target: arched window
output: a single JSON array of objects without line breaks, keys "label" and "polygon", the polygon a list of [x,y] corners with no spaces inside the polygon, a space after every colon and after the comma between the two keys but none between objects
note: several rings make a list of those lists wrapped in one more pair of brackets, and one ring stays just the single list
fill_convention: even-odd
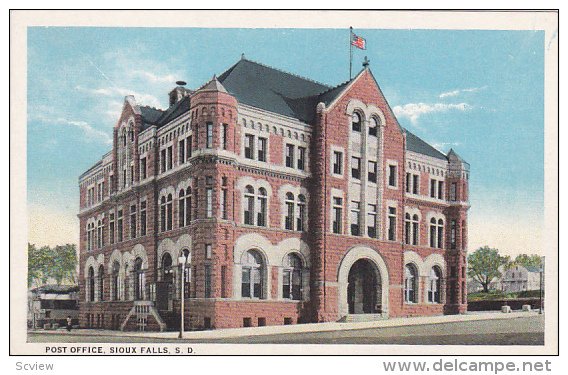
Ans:
[{"label": "arched window", "polygon": [[258,192],[258,202],[257,225],[260,226],[266,226],[267,218],[267,194],[266,189],[262,188],[260,188]]},{"label": "arched window", "polygon": [[411,217],[409,213],[406,213],[405,216],[405,244],[411,244],[411,235],[412,237],[411,228]]},{"label": "arched window", "polygon": [[120,288],[119,290],[120,281],[119,277],[120,265],[118,261],[114,261],[113,265],[112,266],[112,299],[115,300],[119,300],[120,298]]},{"label": "arched window", "polygon": [[242,268],[241,295],[244,298],[264,298],[263,293],[264,264],[261,256],[256,250],[249,250],[243,255]]},{"label": "arched window", "polygon": [[430,247],[435,248],[437,243],[436,238],[437,230],[436,219],[434,218],[433,217],[430,221]]},{"label": "arched window", "polygon": [[244,222],[244,224],[253,225],[254,225],[254,199],[255,201],[254,193],[254,189],[252,186],[248,185],[245,189],[244,199],[245,199]]},{"label": "arched window", "polygon": [[162,196],[160,202],[160,227],[161,231],[165,231],[166,229],[166,197],[164,196]]},{"label": "arched window", "polygon": [[377,130],[380,123],[380,122],[377,117],[373,116],[370,121],[369,125],[368,134],[371,136],[377,137]]},{"label": "arched window", "polygon": [[98,248],[102,248],[104,244],[103,233],[104,233],[103,228],[102,220],[98,220],[97,235],[97,246]]},{"label": "arched window", "polygon": [[292,230],[294,229],[294,196],[292,193],[288,192],[286,195],[286,202],[285,200],[286,208],[285,225],[285,229]]},{"label": "arched window", "polygon": [[162,281],[171,283],[173,281],[173,277],[172,258],[170,254],[169,253],[165,253],[162,257]]},{"label": "arched window", "polygon": [[406,303],[417,303],[417,293],[418,289],[417,286],[418,282],[417,273],[416,267],[412,264],[407,264],[405,267],[404,290],[404,299]]},{"label": "arched window", "polygon": [[99,266],[98,275],[98,293],[99,301],[104,301],[104,266],[102,265]]},{"label": "arched window", "polygon": [[443,248],[444,236],[443,237],[444,221],[441,219],[439,219],[438,222],[438,230],[437,247],[439,248]]},{"label": "arched window", "polygon": [[136,258],[134,265],[134,274],[135,278],[134,282],[134,295],[136,300],[143,300],[144,298],[145,280],[145,276],[143,268],[143,262],[141,258]]},{"label": "arched window", "polygon": [[172,194],[169,194],[167,198],[166,210],[167,212],[167,230],[172,230],[173,226],[173,209]]},{"label": "arched window", "polygon": [[192,219],[192,192],[190,187],[188,187],[186,191],[185,204],[185,221],[186,225],[189,225]]},{"label": "arched window", "polygon": [[419,235],[419,218],[417,214],[414,214],[412,218],[412,244],[414,245],[418,245],[419,239],[418,241]]},{"label": "arched window", "polygon": [[185,200],[186,198],[184,189],[180,189],[179,193],[178,202],[178,225],[180,228],[185,226],[189,224],[190,223],[186,223],[185,208],[186,203]]},{"label": "arched window", "polygon": [[304,195],[300,194],[299,196],[298,194],[297,211],[296,230],[299,231],[304,231],[306,227],[306,199]]},{"label": "arched window", "polygon": [[88,272],[88,284],[89,288],[88,301],[94,302],[95,298],[95,276],[93,267],[89,267]]},{"label": "arched window", "polygon": [[441,270],[437,265],[431,268],[428,281],[428,302],[433,303],[440,303],[441,301],[440,295],[441,289]]},{"label": "arched window", "polygon": [[283,271],[283,298],[287,299],[298,300],[302,300],[302,262],[300,258],[297,254],[291,253],[286,258],[285,267]]},{"label": "arched window", "polygon": [[357,132],[361,132],[361,117],[359,113],[355,112],[354,112],[351,119],[352,129],[352,130]]}]

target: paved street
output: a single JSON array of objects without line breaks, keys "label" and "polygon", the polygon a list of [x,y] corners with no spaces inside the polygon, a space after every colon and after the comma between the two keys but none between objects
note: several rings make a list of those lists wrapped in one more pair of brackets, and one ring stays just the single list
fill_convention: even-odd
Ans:
[{"label": "paved street", "polygon": [[[427,345],[544,345],[544,315],[534,315],[527,317],[523,317],[501,320],[486,320],[455,322],[409,326],[371,328],[324,332],[285,333],[252,336],[247,336],[220,338],[187,339],[183,342],[198,343],[237,343],[260,344],[404,344]],[[40,332],[28,333],[28,342],[69,342],[110,343],[114,342],[145,343],[150,342],[155,343],[180,342],[180,340],[166,337],[122,337],[115,334],[88,336],[75,333],[65,334],[48,334]]]}]

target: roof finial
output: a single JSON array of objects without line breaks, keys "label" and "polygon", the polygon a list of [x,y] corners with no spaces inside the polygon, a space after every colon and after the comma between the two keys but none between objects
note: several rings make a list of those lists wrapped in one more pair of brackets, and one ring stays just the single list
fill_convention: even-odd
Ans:
[{"label": "roof finial", "polygon": [[369,61],[366,55],[362,64],[364,68],[367,68],[370,64],[370,59]]},{"label": "roof finial", "polygon": [[241,60],[245,60],[245,55],[243,52],[241,55]]}]

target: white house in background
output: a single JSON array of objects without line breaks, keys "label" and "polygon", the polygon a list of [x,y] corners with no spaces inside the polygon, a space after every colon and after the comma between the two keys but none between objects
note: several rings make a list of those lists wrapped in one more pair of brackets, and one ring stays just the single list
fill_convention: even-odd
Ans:
[{"label": "white house in background", "polygon": [[[476,280],[468,276],[467,286],[468,284],[468,293],[474,293],[478,292],[483,291],[483,286]],[[489,285],[488,290],[502,290],[502,277],[497,278],[493,278]],[[506,271],[504,266],[500,266],[498,270],[503,276]]]},{"label": "white house in background", "polygon": [[531,290],[539,290],[540,286],[540,271],[539,267],[526,267],[519,265],[517,265],[503,273],[501,280],[501,290],[505,292],[517,292]]}]

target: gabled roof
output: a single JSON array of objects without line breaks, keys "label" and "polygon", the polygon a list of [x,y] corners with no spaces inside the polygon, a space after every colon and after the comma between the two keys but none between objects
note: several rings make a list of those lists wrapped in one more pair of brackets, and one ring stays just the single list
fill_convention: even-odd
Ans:
[{"label": "gabled roof", "polygon": [[220,75],[218,79],[231,95],[235,96],[239,102],[245,104],[308,122],[313,118],[315,97],[321,93],[330,89],[332,87],[311,80],[242,58],[236,64]]},{"label": "gabled roof", "polygon": [[406,132],[406,150],[411,151],[428,156],[447,161],[447,157],[441,152],[417,136],[406,129],[403,130]]}]

